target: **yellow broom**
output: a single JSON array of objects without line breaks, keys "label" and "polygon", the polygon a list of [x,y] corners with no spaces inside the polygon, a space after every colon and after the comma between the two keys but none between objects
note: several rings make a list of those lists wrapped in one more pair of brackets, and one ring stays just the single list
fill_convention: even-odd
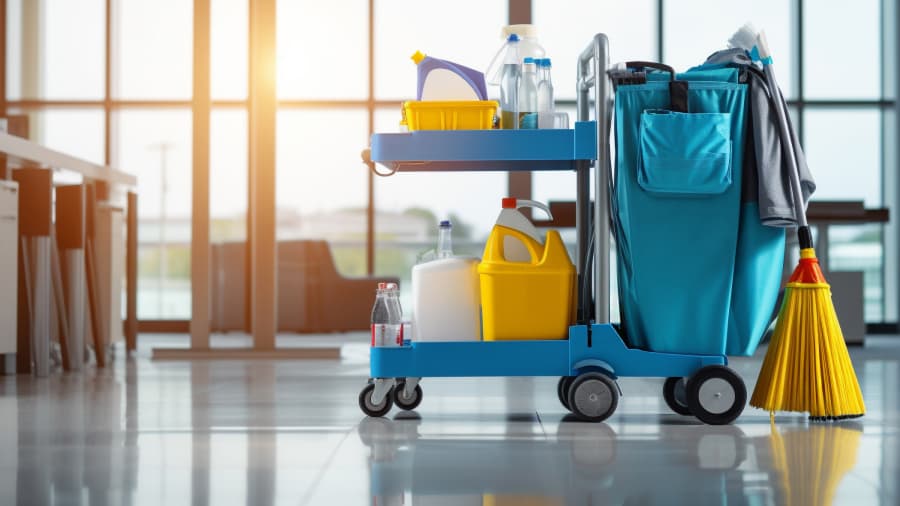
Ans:
[{"label": "yellow broom", "polygon": [[801,250],[801,258],[787,285],[775,328],[749,405],[771,412],[780,411],[808,412],[812,420],[833,420],[864,416],[865,410],[860,389],[836,315],[831,297],[831,292],[816,258],[806,216],[795,154],[783,100],[776,82],[764,31],[754,35],[751,27],[745,26],[731,39],[741,41],[755,39],[755,54],[762,63],[776,113],[784,156],[787,163],[795,213],[798,224],[797,234]]},{"label": "yellow broom", "polygon": [[[863,416],[865,409],[860,389],[832,303],[830,286],[826,283],[812,247],[802,247],[800,261],[785,288],[784,300],[779,312],[777,322],[750,402],[751,406],[771,411],[789,411],[808,412],[813,420],[845,419]],[[801,237],[809,234],[808,228],[800,228]]]}]

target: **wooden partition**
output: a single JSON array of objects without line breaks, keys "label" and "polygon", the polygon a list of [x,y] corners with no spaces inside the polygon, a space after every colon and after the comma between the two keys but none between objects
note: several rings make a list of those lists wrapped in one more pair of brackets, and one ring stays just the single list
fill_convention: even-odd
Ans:
[{"label": "wooden partition", "polygon": [[85,318],[88,308],[86,301],[86,264],[85,259],[86,227],[86,185],[67,185],[56,188],[55,224],[57,247],[59,252],[66,318],[66,332],[61,332],[61,341],[63,365],[65,370],[80,370],[84,360],[85,334]]},{"label": "wooden partition", "polygon": [[[19,233],[18,284],[19,288],[17,331],[17,372],[47,374],[43,366],[45,357],[34,358],[35,352],[46,351],[49,355],[50,328],[51,288],[50,239],[51,235],[52,173],[49,169],[22,168],[11,171],[13,178],[19,185]],[[47,344],[47,350],[34,349],[35,341]]]},{"label": "wooden partition", "polygon": [[[97,365],[102,368],[108,361],[107,348],[112,338],[120,338],[123,332],[120,304],[121,278],[127,271],[128,285],[126,305],[128,312],[127,328],[131,329],[128,351],[136,347],[136,194],[127,199],[122,189],[135,188],[137,181],[132,175],[71,156],[5,132],[0,132],[0,152],[4,163],[26,166],[11,171],[19,193],[18,294],[15,312],[17,316],[16,368],[19,373],[47,374],[49,370],[50,338],[57,337],[63,353],[63,367],[75,371],[83,362],[84,343],[93,343]],[[56,228],[52,221],[53,197],[53,171],[57,168],[81,173],[85,184],[61,186],[56,190]],[[121,197],[126,207],[109,203]],[[129,241],[126,245],[123,229]]]}]

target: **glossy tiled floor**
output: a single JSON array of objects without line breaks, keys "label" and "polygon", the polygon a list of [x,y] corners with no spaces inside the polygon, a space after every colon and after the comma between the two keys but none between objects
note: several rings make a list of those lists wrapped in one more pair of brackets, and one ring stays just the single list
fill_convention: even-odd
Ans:
[{"label": "glossy tiled floor", "polygon": [[[554,378],[423,380],[425,398],[417,413],[391,413],[389,419],[364,419],[357,406],[357,395],[367,376],[366,347],[347,346],[342,362],[153,362],[146,358],[118,362],[112,370],[46,378],[0,377],[0,504],[166,505],[191,504],[389,505],[726,504],[890,504],[900,503],[900,344],[852,350],[870,414],[856,423],[809,425],[802,416],[778,417],[773,428],[767,414],[749,408],[734,426],[710,427],[666,412],[659,380],[622,379],[623,397],[616,413],[604,425],[570,422],[556,399]],[[759,367],[759,358],[732,362],[751,387]]]}]

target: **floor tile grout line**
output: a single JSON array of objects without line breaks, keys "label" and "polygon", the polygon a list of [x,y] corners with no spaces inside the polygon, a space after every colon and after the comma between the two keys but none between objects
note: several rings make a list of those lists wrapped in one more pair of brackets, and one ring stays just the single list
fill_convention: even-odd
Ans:
[{"label": "floor tile grout line", "polygon": [[535,410],[535,415],[537,419],[542,432],[545,438],[549,437],[548,436],[542,420],[538,410]]},{"label": "floor tile grout line", "polygon": [[354,430],[353,426],[344,433],[344,437],[339,441],[334,450],[329,456],[310,486],[309,490],[298,505],[303,506],[309,503],[313,495],[320,483],[325,473],[332,463],[337,453],[350,436]]}]

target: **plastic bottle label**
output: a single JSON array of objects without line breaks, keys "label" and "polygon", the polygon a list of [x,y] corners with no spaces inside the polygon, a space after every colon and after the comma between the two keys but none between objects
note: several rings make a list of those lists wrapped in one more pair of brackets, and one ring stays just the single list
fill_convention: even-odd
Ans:
[{"label": "plastic bottle label", "polygon": [[402,325],[392,324],[371,324],[371,346],[376,347],[390,347],[402,345],[403,334],[402,329]]}]

